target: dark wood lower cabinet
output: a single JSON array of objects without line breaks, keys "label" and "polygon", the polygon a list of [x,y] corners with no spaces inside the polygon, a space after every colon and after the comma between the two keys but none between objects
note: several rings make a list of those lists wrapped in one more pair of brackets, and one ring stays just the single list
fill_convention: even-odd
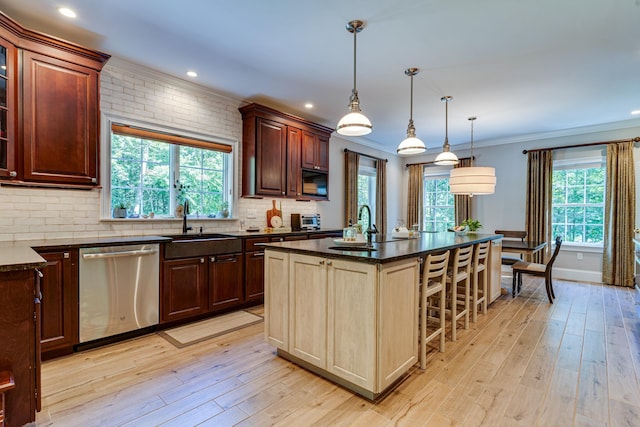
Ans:
[{"label": "dark wood lower cabinet", "polygon": [[249,252],[245,254],[245,292],[247,301],[261,301],[264,297],[264,250],[259,251]]},{"label": "dark wood lower cabinet", "polygon": [[20,426],[35,421],[35,412],[39,410],[40,388],[40,366],[39,347],[40,341],[37,334],[39,327],[40,312],[39,299],[39,284],[36,279],[34,270],[21,270],[0,273],[0,370],[10,370],[13,374],[15,382],[15,388],[7,392],[5,398],[5,425],[9,427]]},{"label": "dark wood lower cabinet", "polygon": [[46,360],[73,352],[73,346],[79,343],[78,333],[79,329],[78,320],[78,250],[70,250],[66,251],[37,251],[47,262],[46,266],[41,270],[43,274],[41,289],[42,289],[41,312],[41,326],[40,335],[42,355],[42,360]]},{"label": "dark wood lower cabinet", "polygon": [[243,258],[242,252],[234,254],[220,255],[210,257],[209,268],[209,283],[210,309],[214,311],[232,307],[240,304],[244,301],[243,294],[242,278]]},{"label": "dark wood lower cabinet", "polygon": [[208,312],[208,294],[207,265],[204,257],[182,259],[163,261],[161,296],[161,322],[168,322],[193,317]]}]

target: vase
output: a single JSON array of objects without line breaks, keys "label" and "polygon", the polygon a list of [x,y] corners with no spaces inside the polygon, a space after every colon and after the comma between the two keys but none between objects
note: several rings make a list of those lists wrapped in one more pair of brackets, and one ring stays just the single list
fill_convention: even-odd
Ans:
[{"label": "vase", "polygon": [[176,206],[175,213],[175,217],[178,218],[182,218],[184,213],[184,205],[180,204]]},{"label": "vase", "polygon": [[127,209],[125,208],[114,208],[113,211],[113,218],[126,218],[127,214]]}]

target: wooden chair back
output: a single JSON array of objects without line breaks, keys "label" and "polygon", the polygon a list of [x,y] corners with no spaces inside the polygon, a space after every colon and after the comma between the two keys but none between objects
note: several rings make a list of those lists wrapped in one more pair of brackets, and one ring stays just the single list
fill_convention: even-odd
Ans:
[{"label": "wooden chair back", "polygon": [[562,242],[562,240],[561,236],[557,236],[555,242],[555,248],[553,253],[550,259],[549,260],[546,264],[545,272],[546,274],[550,274],[554,262],[559,253]]},{"label": "wooden chair back", "polygon": [[495,234],[501,234],[505,237],[503,238],[515,239],[519,239],[523,242],[525,240],[527,236],[527,232],[525,231],[511,230],[495,230]]}]

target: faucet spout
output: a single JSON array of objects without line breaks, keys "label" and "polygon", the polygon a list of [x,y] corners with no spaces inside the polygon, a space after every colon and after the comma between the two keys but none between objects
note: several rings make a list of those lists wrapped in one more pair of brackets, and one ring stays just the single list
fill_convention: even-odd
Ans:
[{"label": "faucet spout", "polygon": [[182,230],[183,234],[186,234],[189,230],[193,229],[187,225],[187,217],[189,213],[189,204],[188,200],[185,200],[184,204],[183,217],[183,223]]}]

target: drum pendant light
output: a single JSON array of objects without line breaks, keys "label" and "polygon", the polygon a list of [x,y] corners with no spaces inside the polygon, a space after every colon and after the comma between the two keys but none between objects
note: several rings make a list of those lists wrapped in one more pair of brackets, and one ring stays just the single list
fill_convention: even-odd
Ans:
[{"label": "drum pendant light", "polygon": [[458,195],[468,195],[471,197],[474,195],[482,195],[493,194],[495,190],[496,179],[495,174],[495,168],[491,167],[473,167],[474,158],[473,147],[473,133],[474,121],[478,118],[474,117],[468,117],[471,124],[471,154],[470,167],[463,167],[455,168],[450,171],[450,177],[449,181],[450,189],[450,193]]},{"label": "drum pendant light", "polygon": [[413,155],[423,153],[426,149],[425,144],[420,139],[416,137],[412,115],[413,111],[413,77],[419,72],[419,68],[410,68],[405,70],[405,74],[410,77],[411,81],[410,90],[410,117],[407,129],[407,136],[400,144],[397,149],[397,153],[400,155]]},{"label": "drum pendant light", "polygon": [[350,112],[343,117],[339,122],[336,128],[337,134],[348,136],[360,136],[369,134],[372,130],[372,125],[368,118],[361,113],[356,83],[356,36],[358,32],[362,31],[365,25],[363,21],[358,20],[354,20],[347,23],[346,30],[354,34],[354,70],[353,87],[349,105]]},{"label": "drum pendant light", "polygon": [[435,158],[434,164],[439,165],[454,165],[459,162],[457,157],[454,153],[450,151],[450,146],[448,140],[448,103],[454,99],[450,96],[445,96],[441,98],[441,101],[445,102],[445,138],[443,146],[443,151]]}]

